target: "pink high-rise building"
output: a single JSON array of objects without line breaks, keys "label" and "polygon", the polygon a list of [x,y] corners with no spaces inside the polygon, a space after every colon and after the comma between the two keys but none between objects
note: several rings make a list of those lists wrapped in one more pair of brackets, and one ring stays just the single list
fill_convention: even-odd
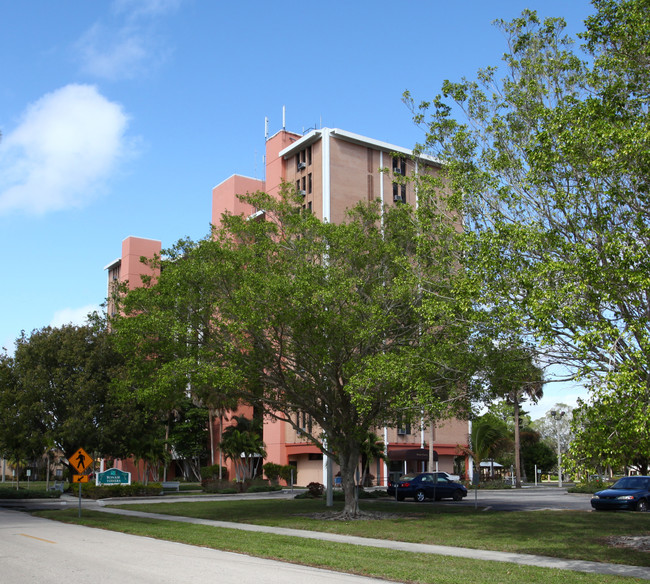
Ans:
[{"label": "pink high-rise building", "polygon": [[[380,200],[385,206],[404,202],[417,206],[417,188],[414,182],[402,181],[395,177],[436,173],[440,167],[438,161],[426,156],[414,157],[411,150],[338,129],[322,128],[302,135],[282,130],[266,140],[265,179],[257,179],[234,174],[212,189],[212,223],[219,226],[223,212],[253,216],[264,212],[241,202],[236,195],[263,191],[277,196],[283,182],[295,187],[304,199],[302,205],[324,221],[337,222],[344,220],[346,211],[361,201]],[[439,470],[460,474],[466,466],[466,458],[458,445],[467,445],[469,430],[467,421],[452,419],[443,421],[433,427],[425,425],[397,428],[377,428],[376,432],[386,445],[389,462],[374,461],[371,470],[377,484],[385,486],[390,476],[398,476],[406,472],[426,470],[430,456],[428,446],[433,443]],[[263,436],[267,452],[267,461],[285,465],[290,464],[296,468],[298,484],[305,485],[313,481],[325,483],[323,456],[319,449],[287,423],[265,420]],[[117,272],[117,278],[130,280],[139,274],[126,254],[130,250],[145,251],[146,245],[138,247],[143,240],[127,238],[122,258],[108,266],[109,280],[116,275],[115,268],[130,266],[127,273]],[[150,253],[160,252],[160,242],[151,242]],[[238,414],[250,412],[245,406]]]}]

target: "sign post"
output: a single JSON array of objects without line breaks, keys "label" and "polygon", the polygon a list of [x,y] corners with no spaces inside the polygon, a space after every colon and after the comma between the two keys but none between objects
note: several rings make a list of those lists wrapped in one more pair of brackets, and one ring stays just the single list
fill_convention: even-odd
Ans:
[{"label": "sign post", "polygon": [[90,481],[88,475],[82,474],[85,470],[91,466],[94,461],[84,450],[83,448],[79,448],[72,456],[68,458],[69,462],[78,473],[73,475],[73,482],[79,483],[78,493],[79,505],[78,516],[81,517],[81,483]]}]

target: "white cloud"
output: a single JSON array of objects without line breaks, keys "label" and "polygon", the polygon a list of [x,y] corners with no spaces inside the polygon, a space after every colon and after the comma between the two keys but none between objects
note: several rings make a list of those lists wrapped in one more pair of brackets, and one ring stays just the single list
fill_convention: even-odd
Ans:
[{"label": "white cloud", "polygon": [[82,70],[86,73],[103,79],[114,80],[136,77],[143,69],[151,52],[150,42],[146,35],[128,28],[122,29],[116,33],[96,23],[81,38],[75,45],[82,63]]},{"label": "white cloud", "polygon": [[84,33],[74,46],[77,58],[81,61],[82,70],[88,74],[113,81],[121,79],[130,79],[146,73],[165,60],[170,51],[169,46],[157,33],[157,22],[164,16],[177,10],[183,0],[114,0],[112,10],[116,18],[120,20],[117,24],[107,21],[95,24]]},{"label": "white cloud", "polygon": [[0,145],[0,215],[16,209],[37,214],[85,204],[100,191],[122,157],[130,153],[125,134],[129,119],[120,105],[107,99],[93,86],[71,84],[46,95],[27,108],[18,127],[6,135]]},{"label": "white cloud", "polygon": [[78,308],[67,308],[57,311],[54,315],[49,325],[52,327],[59,327],[71,324],[81,326],[86,324],[88,315],[96,311],[101,313],[101,309],[99,305],[88,305]]},{"label": "white cloud", "polygon": [[163,15],[170,12],[177,10],[183,0],[114,0],[113,5],[113,10],[118,13],[127,13],[134,17]]}]

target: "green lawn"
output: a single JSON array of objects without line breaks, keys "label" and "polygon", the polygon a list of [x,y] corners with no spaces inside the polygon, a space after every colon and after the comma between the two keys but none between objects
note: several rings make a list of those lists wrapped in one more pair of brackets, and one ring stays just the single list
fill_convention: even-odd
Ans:
[{"label": "green lawn", "polygon": [[438,584],[523,584],[623,584],[633,581],[628,578],[587,574],[550,569],[425,554],[418,554],[274,535],[253,533],[228,529],[216,529],[212,527],[110,515],[97,511],[84,511],[80,519],[75,510],[62,511],[41,511],[38,515],[70,522],[128,533],[279,560],[407,583]]},{"label": "green lawn", "polygon": [[[505,551],[645,566],[650,566],[650,554],[609,546],[604,538],[614,535],[650,535],[650,514],[576,512],[572,511],[496,513],[444,505],[394,504],[390,502],[361,502],[362,510],[390,513],[389,518],[346,522],[314,519],[308,515],[328,510],[321,501],[303,500],[244,500],[231,501],[127,505],[123,508],[176,515],[323,531],[367,537]],[[76,510],[69,509],[64,511],[42,511],[37,515],[75,523],[208,547],[406,582],[505,583],[628,582],[626,578],[600,576],[508,564],[402,552],[332,543],[285,536],[262,534],[148,519],[109,515],[101,512],[84,510],[80,519]]]},{"label": "green lawn", "polygon": [[[444,504],[395,503],[387,501],[361,501],[361,509],[391,514],[385,519],[344,522],[314,519],[308,515],[328,511],[321,500],[255,500],[128,505],[123,508],[175,515],[320,531],[365,537],[543,555],[568,559],[576,559],[638,565],[650,567],[650,553],[608,546],[605,539],[610,536],[633,535],[650,535],[650,514],[624,512],[604,513],[573,511],[490,512]],[[340,509],[343,503],[335,503],[334,509]]]}]

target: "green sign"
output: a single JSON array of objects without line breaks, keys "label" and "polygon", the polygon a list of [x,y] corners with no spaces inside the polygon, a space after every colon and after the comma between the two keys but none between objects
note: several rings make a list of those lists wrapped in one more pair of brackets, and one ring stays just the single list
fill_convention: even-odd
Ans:
[{"label": "green sign", "polygon": [[131,484],[131,473],[117,469],[110,469],[96,474],[96,485],[104,485],[127,484]]}]

